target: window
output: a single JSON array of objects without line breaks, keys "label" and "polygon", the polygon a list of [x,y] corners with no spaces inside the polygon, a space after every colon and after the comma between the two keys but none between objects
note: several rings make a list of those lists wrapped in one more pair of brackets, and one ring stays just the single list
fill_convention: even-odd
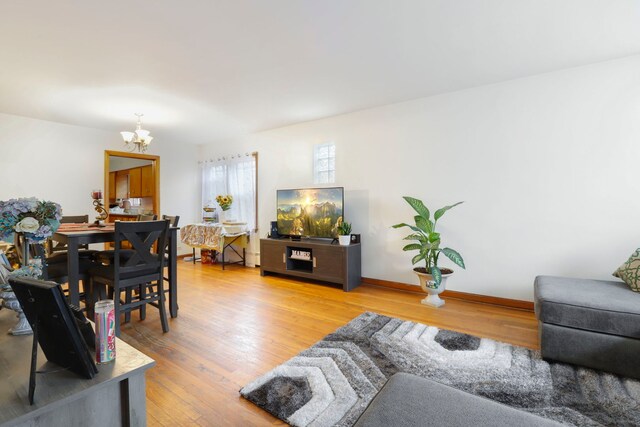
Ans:
[{"label": "window", "polygon": [[314,173],[314,184],[324,184],[335,183],[335,170],[336,172],[335,163],[335,143],[327,143],[325,144],[319,144],[314,146],[314,163],[313,167]]},{"label": "window", "polygon": [[234,218],[242,222],[246,222],[251,230],[257,230],[257,153],[233,156],[216,160],[206,161],[201,164],[202,180],[202,206],[214,202],[217,195],[229,194],[233,196],[233,201],[231,209]]}]

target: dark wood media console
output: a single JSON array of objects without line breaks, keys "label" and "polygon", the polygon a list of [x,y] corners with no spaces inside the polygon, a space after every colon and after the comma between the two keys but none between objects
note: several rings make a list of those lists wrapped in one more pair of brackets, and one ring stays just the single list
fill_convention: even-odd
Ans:
[{"label": "dark wood media console", "polygon": [[360,285],[361,277],[361,247],[359,243],[346,246],[329,243],[331,241],[307,239],[298,241],[282,238],[284,239],[260,239],[260,272],[263,277],[267,273],[275,273],[341,284],[344,291],[350,291]]}]

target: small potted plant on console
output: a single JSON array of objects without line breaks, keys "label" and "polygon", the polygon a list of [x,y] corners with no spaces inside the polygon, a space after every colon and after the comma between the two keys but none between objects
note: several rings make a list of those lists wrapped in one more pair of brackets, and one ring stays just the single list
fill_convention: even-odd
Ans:
[{"label": "small potted plant on console", "polygon": [[421,288],[429,295],[420,302],[426,305],[434,307],[440,307],[445,303],[438,295],[444,291],[447,278],[454,273],[452,269],[438,267],[439,254],[443,254],[457,265],[464,269],[465,265],[461,255],[456,251],[450,248],[440,248],[441,240],[440,234],[435,231],[437,221],[450,209],[462,203],[462,201],[435,211],[432,222],[429,210],[422,201],[408,196],[404,196],[405,201],[419,214],[414,217],[415,225],[404,223],[394,224],[392,228],[408,227],[414,232],[403,239],[416,242],[404,246],[403,251],[418,250],[418,254],[413,257],[412,261],[414,265],[424,259],[426,267],[415,267],[414,272],[419,276]]},{"label": "small potted plant on console", "polygon": [[351,235],[350,237],[352,227],[350,223],[344,221],[339,224],[337,229],[338,233],[338,236],[339,244],[345,246],[350,244]]}]

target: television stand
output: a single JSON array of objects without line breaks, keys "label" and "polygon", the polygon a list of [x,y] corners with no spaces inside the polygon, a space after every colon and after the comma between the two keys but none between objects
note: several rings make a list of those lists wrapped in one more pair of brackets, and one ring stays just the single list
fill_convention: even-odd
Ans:
[{"label": "television stand", "polygon": [[329,240],[307,240],[303,241],[260,239],[260,272],[262,277],[269,273],[274,273],[341,284],[344,291],[350,291],[360,285],[361,277],[361,244],[351,244],[346,246],[334,245]]}]

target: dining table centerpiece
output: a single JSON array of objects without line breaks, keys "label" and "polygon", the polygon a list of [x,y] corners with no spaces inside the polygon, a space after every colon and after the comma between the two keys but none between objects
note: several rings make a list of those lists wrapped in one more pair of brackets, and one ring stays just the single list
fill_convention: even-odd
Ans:
[{"label": "dining table centerpiece", "polygon": [[[42,260],[38,259],[29,260],[29,244],[41,244],[55,233],[59,226],[62,215],[61,207],[58,203],[32,198],[22,198],[0,201],[0,239],[9,243],[14,243],[22,242],[21,267],[8,274],[12,276],[38,278],[42,276]],[[4,282],[0,287],[0,298],[2,302],[1,306],[16,312],[18,316],[18,322],[9,332],[14,335],[31,334],[31,329],[9,284]]]}]

